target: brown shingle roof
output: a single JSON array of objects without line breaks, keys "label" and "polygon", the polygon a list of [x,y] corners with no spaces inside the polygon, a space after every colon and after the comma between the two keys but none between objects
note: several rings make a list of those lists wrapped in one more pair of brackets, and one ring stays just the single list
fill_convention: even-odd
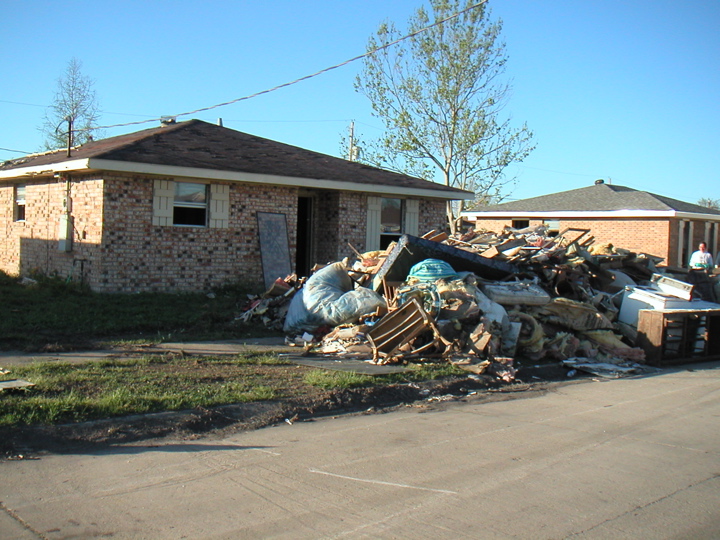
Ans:
[{"label": "brown shingle roof", "polygon": [[437,191],[439,196],[447,197],[448,193],[456,193],[460,199],[465,197],[468,192],[440,184],[303,149],[198,120],[190,120],[88,143],[72,151],[71,157],[66,157],[66,150],[25,157],[0,164],[0,171],[55,164],[67,161],[90,158],[147,164],[206,169],[221,171],[251,173],[308,179],[348,182],[368,186],[368,190],[377,185]]}]

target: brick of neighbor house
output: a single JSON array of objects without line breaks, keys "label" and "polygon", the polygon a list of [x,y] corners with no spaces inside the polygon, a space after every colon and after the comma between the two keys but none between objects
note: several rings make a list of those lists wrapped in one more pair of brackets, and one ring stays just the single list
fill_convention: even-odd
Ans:
[{"label": "brick of neighbor house", "polygon": [[562,231],[568,228],[589,229],[595,243],[610,243],[617,247],[640,253],[645,253],[663,258],[665,265],[681,267],[686,266],[690,255],[701,241],[706,242],[715,256],[720,245],[720,211],[626,187],[606,184],[601,181],[592,186],[481,208],[464,212],[464,218],[475,224],[475,228],[499,231],[506,227],[545,225],[555,231]]},{"label": "brick of neighbor house", "polygon": [[[105,292],[178,291],[204,291],[224,284],[241,282],[259,288],[265,284],[257,213],[281,215],[288,237],[277,239],[282,252],[270,254],[289,258],[292,271],[305,271],[313,264],[331,262],[352,254],[351,246],[361,251],[380,240],[371,232],[379,228],[379,215],[370,210],[369,201],[384,197],[405,199],[404,232],[418,234],[445,227],[445,204],[450,200],[472,198],[469,192],[299,148],[192,119],[90,143],[72,150],[68,158],[66,150],[28,156],[0,164],[0,218],[4,237],[0,252],[0,270],[13,276],[38,272],[86,282],[93,290]],[[205,196],[187,201],[183,196],[187,191]]]}]

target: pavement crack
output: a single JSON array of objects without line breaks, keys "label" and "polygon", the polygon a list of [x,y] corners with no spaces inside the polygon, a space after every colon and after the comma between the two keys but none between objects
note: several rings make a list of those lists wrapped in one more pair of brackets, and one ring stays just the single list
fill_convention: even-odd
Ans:
[{"label": "pavement crack", "polygon": [[712,481],[720,477],[720,473],[715,473],[709,477],[678,489],[654,500],[642,505],[636,506],[632,509],[607,519],[589,528],[572,534],[565,537],[565,539],[572,538],[576,536],[584,535],[606,524],[614,521],[618,519],[650,507],[667,500],[685,491],[702,485],[707,482]]},{"label": "pavement crack", "polygon": [[38,531],[31,526],[24,520],[14,511],[6,506],[4,502],[0,501],[0,509],[4,512],[19,524],[25,529],[30,532],[38,538],[44,540],[49,540],[49,538],[39,531]]}]

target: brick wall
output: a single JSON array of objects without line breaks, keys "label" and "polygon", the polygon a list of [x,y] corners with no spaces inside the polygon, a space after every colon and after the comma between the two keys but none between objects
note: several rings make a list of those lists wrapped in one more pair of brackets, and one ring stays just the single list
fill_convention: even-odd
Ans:
[{"label": "brick wall", "polygon": [[263,283],[257,212],[282,213],[286,215],[291,262],[295,262],[297,193],[295,188],[262,185],[230,184],[230,211],[228,228],[152,226],[153,183],[151,179],[115,176],[106,180],[105,213],[105,232],[102,245],[103,261],[99,268],[92,268],[92,282],[96,290],[120,292],[155,291],[192,291],[207,290],[223,284],[241,282],[261,288]]},{"label": "brick wall", "polygon": [[14,192],[12,184],[0,184],[0,221],[1,225],[0,234],[0,271],[13,275],[18,275],[20,262],[19,255],[19,238],[21,233],[24,228],[24,223],[14,223],[13,218],[13,202]]},{"label": "brick wall", "polygon": [[349,257],[354,258],[354,253],[348,244],[352,245],[355,249],[361,252],[365,250],[367,221],[367,194],[355,192],[339,192],[339,231],[334,260],[340,260],[345,257]]},{"label": "brick wall", "polygon": [[568,227],[590,229],[590,235],[595,236],[595,243],[611,243],[615,246],[633,251],[651,254],[669,260],[669,237],[670,227],[667,219],[614,219],[612,220],[579,220],[575,221],[565,220],[560,221],[560,230]]},{"label": "brick wall", "polygon": [[[669,220],[665,218],[656,219],[605,219],[583,220],[559,220],[559,227],[561,231],[568,228],[590,229],[589,235],[594,236],[596,244],[603,243],[612,243],[614,246],[636,252],[648,253],[665,259],[666,264],[677,265],[677,220]],[[511,226],[512,219],[481,219],[476,222],[476,229],[484,229],[497,232],[501,231],[505,226]],[[542,220],[530,220],[530,226],[542,225]],[[704,222],[698,222],[696,228],[700,226],[704,232]]]},{"label": "brick wall", "polygon": [[[97,254],[102,212],[102,180],[95,178],[85,178],[80,182],[72,178],[68,186],[65,181],[52,178],[26,183],[25,197],[26,203],[24,223],[13,221],[14,191],[13,186],[5,184],[0,188],[1,216],[4,240],[0,249],[0,270],[13,275],[27,275],[37,271],[46,275],[70,276],[79,279],[81,270],[78,258],[94,258]],[[74,226],[71,232],[76,248],[69,252],[61,252],[58,248],[60,218],[65,212],[63,202],[69,193]],[[82,233],[86,236],[81,250],[76,249]],[[89,211],[98,216],[89,218]]]},{"label": "brick wall", "polygon": [[447,219],[446,207],[447,203],[443,200],[431,199],[421,199],[419,206],[419,229],[418,233],[420,236],[432,230],[440,231],[449,231]]},{"label": "brick wall", "polygon": [[[232,282],[241,282],[261,288],[263,283],[257,212],[281,213],[286,215],[291,266],[295,265],[298,189],[294,187],[230,183],[228,228],[163,226],[153,225],[154,180],[175,180],[141,175],[106,173],[101,176],[90,174],[70,176],[69,188],[64,180],[48,179],[26,183],[26,222],[13,222],[13,186],[0,184],[0,239],[0,270],[12,275],[26,275],[33,271],[85,281],[94,290],[104,292],[144,292],[201,291]],[[360,252],[365,251],[367,216],[367,193],[316,191],[314,195],[314,241],[312,263],[329,263],[354,254],[350,245]],[[419,200],[419,233],[446,229],[445,202],[440,200]],[[68,189],[73,221],[73,249],[66,253],[58,250],[59,221],[64,212],[63,202]]]},{"label": "brick wall", "polygon": [[[483,219],[476,222],[476,230],[479,230],[483,229],[488,231],[501,232],[506,227],[512,227],[513,219]],[[535,227],[543,224],[543,220],[529,220],[529,226]]]},{"label": "brick wall", "polygon": [[318,193],[314,200],[315,207],[314,218],[314,233],[315,241],[314,252],[311,258],[311,266],[314,264],[325,264],[329,262],[337,261],[338,244],[340,235],[340,192],[334,192],[324,191]]}]

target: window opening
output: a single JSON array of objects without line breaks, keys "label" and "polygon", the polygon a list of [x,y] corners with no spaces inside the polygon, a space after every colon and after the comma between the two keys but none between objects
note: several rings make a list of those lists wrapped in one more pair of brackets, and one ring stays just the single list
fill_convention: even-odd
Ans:
[{"label": "window opening", "polygon": [[545,220],[543,223],[546,228],[546,236],[550,237],[554,237],[558,236],[560,227],[560,220]]},{"label": "window opening", "polygon": [[403,231],[403,212],[404,208],[403,199],[395,198],[382,198],[381,203],[381,239],[380,248],[384,249],[388,247],[392,241],[397,241],[400,237]]},{"label": "window opening", "polygon": [[26,217],[26,204],[25,195],[26,185],[15,185],[15,195],[14,199],[15,203],[15,209],[14,213],[15,221],[25,221]]},{"label": "window opening", "polygon": [[512,228],[517,229],[523,229],[529,227],[529,220],[512,220]]},{"label": "window opening", "polygon": [[192,226],[201,226],[203,227],[207,225],[207,184],[175,182],[175,193],[173,209],[173,225]]}]

